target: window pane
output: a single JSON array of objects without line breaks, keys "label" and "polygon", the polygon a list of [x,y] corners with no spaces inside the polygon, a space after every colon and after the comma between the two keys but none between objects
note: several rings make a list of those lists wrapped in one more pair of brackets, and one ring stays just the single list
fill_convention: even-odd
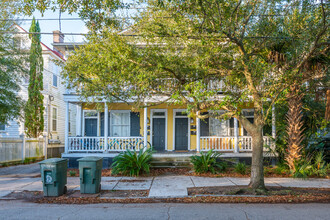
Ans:
[{"label": "window pane", "polygon": [[57,80],[57,75],[53,74],[53,86],[57,87],[58,79]]},{"label": "window pane", "polygon": [[214,118],[210,118],[210,136],[227,136],[228,134],[228,130],[227,121],[225,120],[221,120]]},{"label": "window pane", "polygon": [[112,112],[111,115],[111,130],[112,136],[119,137],[126,137],[130,136],[130,125],[129,127],[130,121],[130,113],[128,112],[119,113],[115,112],[116,113]]},{"label": "window pane", "polygon": [[5,130],[5,124],[1,124],[0,122],[0,130]]},{"label": "window pane", "polygon": [[88,112],[84,112],[84,117],[97,117],[97,111],[86,111]]},{"label": "window pane", "polygon": [[165,112],[153,112],[153,116],[165,116]]}]

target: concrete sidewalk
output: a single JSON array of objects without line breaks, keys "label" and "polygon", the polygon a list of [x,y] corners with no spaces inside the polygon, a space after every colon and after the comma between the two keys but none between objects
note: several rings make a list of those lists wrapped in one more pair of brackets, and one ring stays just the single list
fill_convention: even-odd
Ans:
[{"label": "concrete sidewalk", "polygon": [[[249,178],[234,178],[230,177],[214,178],[190,176],[159,176],[157,177],[102,177],[101,186],[102,184],[102,190],[149,190],[149,197],[165,198],[168,197],[181,197],[188,196],[187,188],[192,187],[228,186],[246,186],[249,182]],[[1,177],[0,175],[0,199],[14,191],[42,191],[42,183],[40,178],[35,178]],[[287,178],[265,178],[266,186],[298,187],[309,188],[330,188],[330,179],[310,179],[306,180]],[[69,190],[79,190],[79,177],[68,177],[68,182],[67,186]]]}]

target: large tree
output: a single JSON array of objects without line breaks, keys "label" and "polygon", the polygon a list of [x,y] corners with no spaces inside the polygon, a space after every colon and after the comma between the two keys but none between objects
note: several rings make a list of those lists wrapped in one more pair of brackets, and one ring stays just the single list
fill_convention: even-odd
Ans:
[{"label": "large tree", "polygon": [[[328,5],[318,1],[249,0],[245,1],[237,0],[230,1],[210,0],[203,1],[187,0],[185,1],[148,1],[148,8],[140,13],[128,34],[116,34],[117,26],[106,26],[88,38],[88,44],[75,52],[68,60],[64,73],[71,85],[86,97],[97,95],[101,98],[106,97],[109,101],[133,99],[140,107],[147,101],[157,104],[167,101],[173,103],[186,105],[189,111],[203,117],[198,112],[205,110],[227,110],[221,117],[236,117],[252,137],[253,150],[250,188],[264,188],[263,167],[263,140],[262,131],[266,120],[270,114],[272,105],[276,103],[279,97],[282,97],[292,83],[302,84],[314,76],[302,77],[301,70],[311,57],[322,52],[329,47],[328,36],[329,32]],[[254,106],[254,119],[253,124],[245,118],[242,110],[248,102]],[[284,63],[276,61],[284,58]]]},{"label": "large tree", "polygon": [[20,89],[19,84],[22,76],[26,75],[26,69],[24,63],[24,52],[19,49],[14,43],[15,37],[11,32],[15,31],[13,24],[10,19],[12,19],[15,15],[14,11],[18,4],[18,1],[2,1],[0,9],[1,20],[0,23],[0,31],[2,32],[0,35],[0,124],[6,124],[10,120],[17,118],[21,116],[21,110],[23,106],[23,102],[18,93]]},{"label": "large tree", "polygon": [[43,100],[44,98],[42,94],[43,86],[43,63],[42,50],[40,42],[40,31],[39,22],[33,18],[31,26],[29,30],[32,34],[29,35],[31,42],[29,61],[29,65],[30,69],[29,74],[28,99],[25,108],[25,124],[26,132],[27,136],[37,138],[44,130],[44,107]]}]

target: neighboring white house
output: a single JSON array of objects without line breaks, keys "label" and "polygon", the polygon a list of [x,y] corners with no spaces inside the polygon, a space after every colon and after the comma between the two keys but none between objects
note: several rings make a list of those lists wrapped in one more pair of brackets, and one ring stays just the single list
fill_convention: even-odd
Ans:
[{"label": "neighboring white house", "polygon": [[[42,52],[44,62],[43,81],[44,90],[42,92],[44,99],[44,104],[45,108],[44,115],[44,120],[45,124],[44,129],[44,134],[46,134],[50,143],[56,143],[63,147],[65,138],[64,128],[65,126],[65,104],[63,94],[66,93],[66,87],[63,79],[60,75],[60,67],[55,64],[54,60],[65,61],[64,57],[60,52],[51,49],[41,42]],[[0,138],[20,138],[24,133],[24,121],[13,120],[4,125],[0,125]],[[31,42],[26,31],[22,27],[15,25],[17,29],[18,33],[15,37],[15,44],[23,50],[28,50],[31,44]],[[69,106],[69,132],[75,135],[75,129],[76,106]],[[23,78],[20,86],[21,88],[19,94],[26,102],[28,98],[28,85],[29,83],[28,78]],[[54,37],[54,41],[59,40],[58,35]]]}]

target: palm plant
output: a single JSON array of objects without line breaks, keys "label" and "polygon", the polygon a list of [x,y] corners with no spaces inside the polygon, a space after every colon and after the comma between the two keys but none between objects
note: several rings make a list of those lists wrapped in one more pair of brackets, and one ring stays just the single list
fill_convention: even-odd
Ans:
[{"label": "palm plant", "polygon": [[215,161],[221,156],[221,153],[215,152],[212,150],[207,151],[209,152],[201,152],[201,154],[200,156],[194,155],[195,156],[191,156],[191,161],[193,165],[194,169],[195,172],[198,173],[208,173],[206,172],[216,173],[216,169],[225,170],[227,166],[227,164],[223,162],[219,162]]},{"label": "palm plant", "polygon": [[152,157],[152,152],[153,154],[152,148],[147,148],[149,149],[142,149],[137,153],[136,151],[132,151],[128,150],[120,154],[114,158],[114,161],[112,165],[112,173],[114,174],[118,174],[120,173],[124,175],[137,176],[138,176],[143,173],[149,173],[150,171],[150,164]]}]

